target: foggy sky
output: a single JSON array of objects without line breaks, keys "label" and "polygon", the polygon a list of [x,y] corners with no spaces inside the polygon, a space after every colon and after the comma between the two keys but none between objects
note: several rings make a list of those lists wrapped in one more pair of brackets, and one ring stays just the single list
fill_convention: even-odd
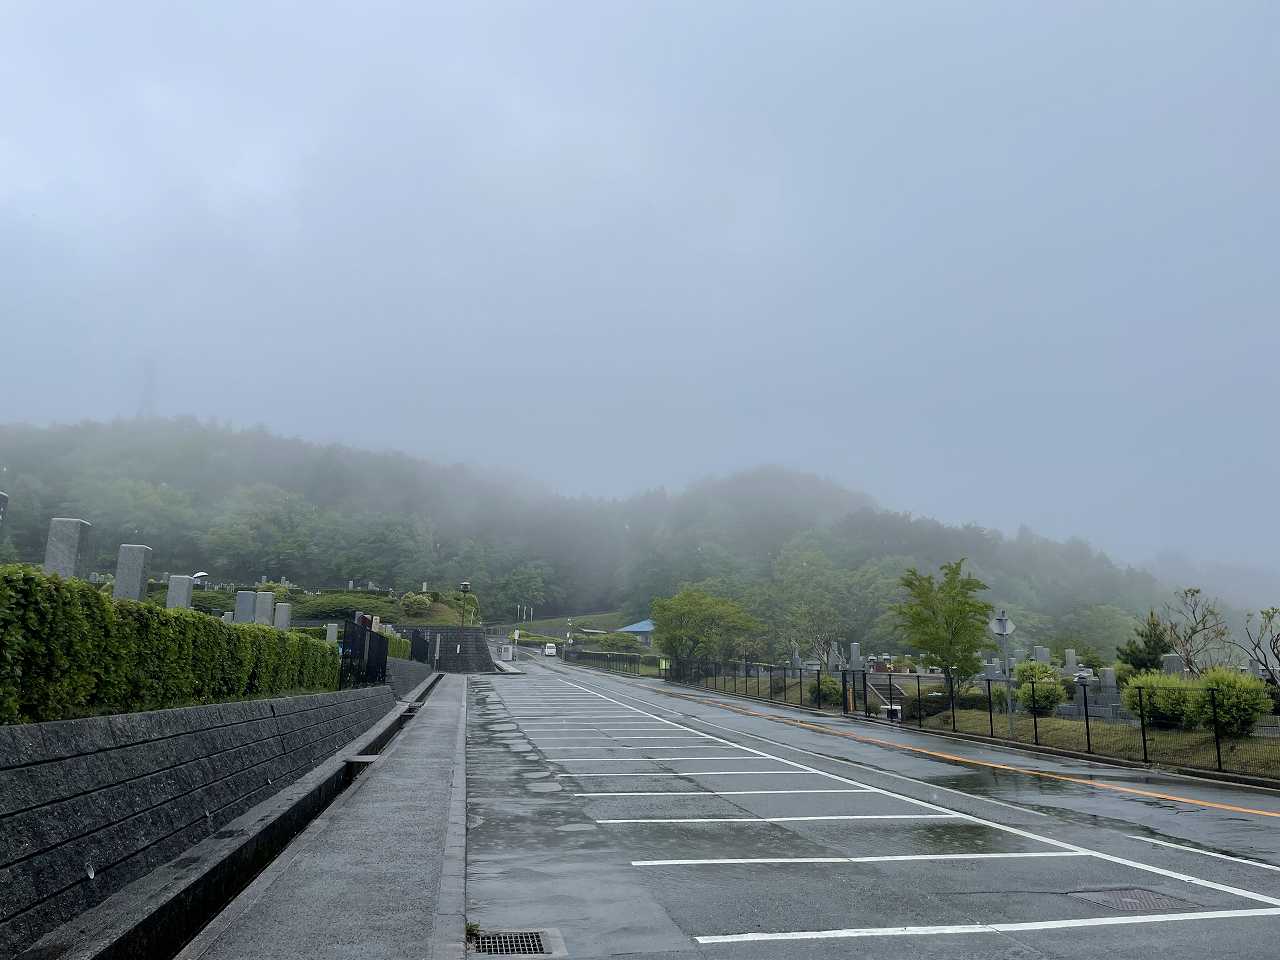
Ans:
[{"label": "foggy sky", "polygon": [[1271,565],[1280,464],[1276,441],[1280,210],[1280,6],[1261,3],[617,3],[82,3],[63,0],[0,5],[0,419],[51,422],[136,414],[148,362],[156,368],[154,408],[442,460],[509,465],[569,493],[619,494],[768,462],[812,470],[868,492],[890,508],[1060,537],[1077,534],[1134,562],[1171,547],[1201,558]]}]

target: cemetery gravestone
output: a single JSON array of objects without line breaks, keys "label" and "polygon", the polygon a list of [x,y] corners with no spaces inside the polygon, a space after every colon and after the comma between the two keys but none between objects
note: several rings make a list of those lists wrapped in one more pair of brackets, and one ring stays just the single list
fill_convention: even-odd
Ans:
[{"label": "cemetery gravestone", "polygon": [[113,594],[113,598],[142,601],[146,594],[152,550],[149,546],[137,544],[124,544],[119,547]]},{"label": "cemetery gravestone", "polygon": [[269,625],[273,622],[274,595],[273,591],[258,591],[255,596],[254,614],[253,621],[258,624]]},{"label": "cemetery gravestone", "polygon": [[285,602],[276,604],[274,614],[274,626],[279,629],[286,630],[290,629],[291,619],[291,603]]},{"label": "cemetery gravestone", "polygon": [[1184,664],[1181,656],[1175,653],[1162,655],[1161,659],[1162,671],[1167,674],[1180,675],[1184,672]]},{"label": "cemetery gravestone", "polygon": [[1033,657],[1035,661],[1046,664],[1050,663],[1050,651],[1048,647],[1037,645],[1033,649]]},{"label": "cemetery gravestone", "polygon": [[233,622],[240,623],[250,623],[254,622],[256,599],[257,595],[255,591],[236,591],[236,596]]},{"label": "cemetery gravestone", "polygon": [[170,575],[166,603],[166,609],[190,609],[194,579],[191,575]]},{"label": "cemetery gravestone", "polygon": [[338,638],[338,623],[330,623],[326,625],[326,641],[330,643],[336,643]]},{"label": "cemetery gravestone", "polygon": [[66,578],[83,576],[86,559],[88,555],[88,541],[91,524],[80,518],[53,518],[50,522],[44,565],[44,570]]},{"label": "cemetery gravestone", "polygon": [[9,499],[8,495],[2,491],[0,491],[0,536],[3,532],[4,518]]}]

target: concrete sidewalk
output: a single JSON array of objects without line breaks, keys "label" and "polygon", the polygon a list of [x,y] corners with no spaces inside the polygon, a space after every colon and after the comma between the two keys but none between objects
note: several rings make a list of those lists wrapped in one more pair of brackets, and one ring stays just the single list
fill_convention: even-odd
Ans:
[{"label": "concrete sidewalk", "polygon": [[375,763],[323,815],[311,823],[268,868],[179,954],[180,960],[238,960],[243,957],[306,960],[426,957],[436,960],[452,960],[464,954],[466,676],[444,676],[418,713]]}]

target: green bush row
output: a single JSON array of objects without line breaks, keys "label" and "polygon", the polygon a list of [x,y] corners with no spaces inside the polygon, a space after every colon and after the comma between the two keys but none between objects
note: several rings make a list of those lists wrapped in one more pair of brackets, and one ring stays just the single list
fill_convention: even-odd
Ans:
[{"label": "green bush row", "polygon": [[46,574],[33,566],[0,565],[0,723],[39,722],[106,713],[131,712],[276,694],[296,690],[329,690],[337,688],[338,658],[337,648],[301,634],[253,624],[228,624],[193,610],[166,610],[150,604],[114,600],[86,582]]},{"label": "green bush row", "polygon": [[411,643],[409,638],[388,636],[388,656],[401,659],[411,659]]},{"label": "green bush row", "polygon": [[1141,712],[1148,725],[1160,729],[1192,730],[1201,727],[1213,730],[1216,716],[1217,731],[1223,736],[1235,738],[1249,735],[1257,721],[1272,709],[1272,700],[1265,683],[1259,679],[1228,668],[1213,668],[1194,680],[1178,675],[1152,671],[1136,674],[1122,692],[1122,698],[1127,709],[1136,716]]}]

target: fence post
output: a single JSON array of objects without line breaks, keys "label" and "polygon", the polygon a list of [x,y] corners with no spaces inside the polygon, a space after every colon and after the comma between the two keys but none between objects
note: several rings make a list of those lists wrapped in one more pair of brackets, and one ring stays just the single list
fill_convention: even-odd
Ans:
[{"label": "fence post", "polygon": [[987,701],[989,720],[989,732],[991,737],[994,738],[994,725],[993,704],[991,678],[986,678]]},{"label": "fence post", "polygon": [[1221,741],[1218,717],[1218,713],[1215,688],[1209,688],[1209,692],[1211,703],[1211,712],[1214,731],[1214,735],[1217,770],[1222,772],[1223,768],[1221,753]]},{"label": "fence post", "polygon": [[953,678],[949,676],[947,680],[949,690],[951,713],[951,723],[953,732],[957,731],[956,712],[955,687]]},{"label": "fence post", "polygon": [[821,668],[817,669],[816,678],[817,704],[818,711],[822,709],[822,690],[821,686],[822,672]]},{"label": "fence post", "polygon": [[892,672],[889,672],[888,677],[888,688],[889,694],[888,701],[890,718],[892,715],[894,705],[893,702],[893,695],[894,685]]},{"label": "fence post", "polygon": [[871,717],[871,707],[869,699],[867,671],[865,669],[862,671],[863,697],[864,709],[866,716]]},{"label": "fence post", "polygon": [[769,670],[768,698],[771,702],[773,699],[773,689],[774,665],[770,663]]},{"label": "fence post", "polygon": [[1038,734],[1038,714],[1039,710],[1036,696],[1035,681],[1030,679],[1031,689],[1031,710],[1033,722],[1033,737],[1035,745],[1039,745]]},{"label": "fence post", "polygon": [[849,686],[848,682],[847,671],[841,669],[841,716],[850,714],[849,703]]},{"label": "fence post", "polygon": [[1078,684],[1082,693],[1084,717],[1086,736],[1086,747],[1088,753],[1092,753],[1091,731],[1088,704],[1088,689],[1087,682]]},{"label": "fence post", "polygon": [[1148,751],[1145,719],[1144,688],[1138,687],[1138,700],[1140,727],[1140,733],[1142,741],[1142,747],[1143,763],[1149,762],[1148,757]]},{"label": "fence post", "polygon": [[923,728],[924,711],[922,701],[921,676],[917,673],[917,695],[916,706],[918,717],[918,727]]}]

